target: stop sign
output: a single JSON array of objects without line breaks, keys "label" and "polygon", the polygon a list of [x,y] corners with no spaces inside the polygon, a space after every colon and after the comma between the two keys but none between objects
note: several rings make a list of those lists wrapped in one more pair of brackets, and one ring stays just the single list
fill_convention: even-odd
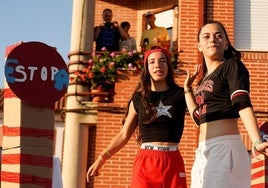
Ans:
[{"label": "stop sign", "polygon": [[24,102],[32,105],[45,106],[51,106],[64,95],[67,89],[69,78],[67,66],[63,59],[60,55],[56,50],[56,49],[43,43],[34,41],[34,42],[21,43],[11,46],[7,48],[6,56],[5,69],[4,67],[6,81],[11,90]]}]

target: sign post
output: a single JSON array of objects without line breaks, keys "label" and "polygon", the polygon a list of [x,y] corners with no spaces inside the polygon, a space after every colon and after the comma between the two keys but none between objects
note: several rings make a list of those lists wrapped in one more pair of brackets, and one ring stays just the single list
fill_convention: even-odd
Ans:
[{"label": "sign post", "polygon": [[53,152],[54,132],[54,103],[64,95],[67,89],[69,79],[67,66],[61,56],[57,53],[56,49],[40,42],[21,42],[6,48],[5,77],[6,79],[4,95],[4,110],[3,133],[3,144],[1,174],[1,187],[43,187],[52,188],[52,183]]},{"label": "sign post", "polygon": [[[268,187],[268,157],[265,156],[256,152],[256,156],[253,155],[251,161],[252,161],[251,178],[251,188],[257,188]],[[268,123],[267,121],[259,124],[259,126],[261,133],[262,138],[264,141],[268,141]]]}]

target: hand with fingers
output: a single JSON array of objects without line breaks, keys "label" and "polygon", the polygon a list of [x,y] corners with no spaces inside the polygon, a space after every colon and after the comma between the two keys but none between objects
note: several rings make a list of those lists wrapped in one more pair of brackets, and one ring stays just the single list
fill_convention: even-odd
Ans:
[{"label": "hand with fingers", "polygon": [[90,167],[87,172],[87,182],[89,183],[91,177],[95,176],[99,176],[99,171],[103,165],[104,163],[104,161],[100,158],[98,158]]},{"label": "hand with fingers", "polygon": [[186,70],[187,76],[184,83],[184,88],[185,90],[189,90],[192,86],[193,83],[196,78],[196,77],[200,71],[200,69],[201,65],[199,64],[195,66],[195,70],[193,74],[190,73],[189,70]]},{"label": "hand with fingers", "polygon": [[254,153],[255,151],[260,153],[266,156],[268,156],[268,142],[262,141],[258,141],[254,143],[253,148],[253,154],[256,154]]}]

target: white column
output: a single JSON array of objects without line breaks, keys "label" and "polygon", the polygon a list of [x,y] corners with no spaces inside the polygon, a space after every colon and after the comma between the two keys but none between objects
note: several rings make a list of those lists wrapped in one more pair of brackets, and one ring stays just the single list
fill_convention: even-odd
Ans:
[{"label": "white column", "polygon": [[[86,182],[87,159],[88,141],[88,128],[89,124],[96,124],[97,113],[95,110],[88,114],[76,109],[83,109],[84,105],[79,101],[85,101],[88,96],[83,96],[67,95],[69,94],[82,92],[88,90],[88,87],[76,85],[69,85],[67,93],[66,104],[65,136],[64,139],[63,162],[62,166],[63,180],[63,188],[85,188]],[[80,70],[85,66],[83,65],[77,64],[73,64],[70,62],[79,62],[87,59],[88,57],[78,52],[92,51],[93,47],[94,18],[95,0],[73,0],[72,28],[71,31],[71,40],[70,59],[69,72]],[[96,104],[87,104],[91,106]]]}]

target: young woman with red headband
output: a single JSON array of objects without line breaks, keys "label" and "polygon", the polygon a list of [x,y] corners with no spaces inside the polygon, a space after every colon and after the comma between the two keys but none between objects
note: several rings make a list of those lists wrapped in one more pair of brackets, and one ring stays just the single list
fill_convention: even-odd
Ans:
[{"label": "young woman with red headband", "polygon": [[186,107],[184,89],[176,84],[174,80],[174,75],[169,53],[165,50],[159,47],[155,47],[145,52],[144,61],[145,65],[136,88],[133,93],[128,103],[127,112],[124,118],[124,125],[120,132],[115,136],[104,152],[100,154],[99,158],[92,164],[87,173],[87,181],[92,176],[98,176],[100,169],[106,160],[121,149],[129,140],[135,129],[138,128],[140,133],[138,140],[141,144],[141,146],[134,162],[132,182],[131,188],[147,188],[151,187],[158,188],[186,188],[186,180],[184,163],[178,147],[183,132]]}]

